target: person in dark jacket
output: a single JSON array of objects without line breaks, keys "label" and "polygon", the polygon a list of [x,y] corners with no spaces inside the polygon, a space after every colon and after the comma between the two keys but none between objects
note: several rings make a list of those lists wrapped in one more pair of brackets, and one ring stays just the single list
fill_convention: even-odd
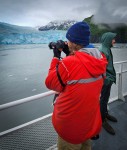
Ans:
[{"label": "person in dark jacket", "polygon": [[110,95],[111,87],[113,83],[116,83],[116,74],[113,63],[113,56],[111,50],[111,48],[115,42],[116,33],[109,32],[102,34],[101,42],[102,44],[99,50],[106,56],[108,63],[107,67],[106,68],[106,79],[105,79],[101,94],[100,102],[101,106],[101,113],[102,117],[103,127],[107,132],[113,135],[115,135],[115,131],[114,130],[111,126],[107,121],[108,120],[115,122],[117,122],[117,119],[109,114],[107,109],[107,105],[109,100]]}]

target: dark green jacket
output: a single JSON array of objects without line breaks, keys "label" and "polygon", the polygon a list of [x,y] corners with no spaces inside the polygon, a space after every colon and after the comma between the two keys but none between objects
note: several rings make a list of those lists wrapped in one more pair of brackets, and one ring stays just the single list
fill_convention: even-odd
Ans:
[{"label": "dark green jacket", "polygon": [[114,83],[112,82],[116,83],[116,74],[113,63],[113,56],[111,50],[112,44],[112,40],[115,38],[116,34],[111,32],[106,32],[108,33],[104,33],[102,36],[101,41],[102,44],[100,48],[99,49],[106,57],[108,62],[106,70],[106,75],[105,84]]}]

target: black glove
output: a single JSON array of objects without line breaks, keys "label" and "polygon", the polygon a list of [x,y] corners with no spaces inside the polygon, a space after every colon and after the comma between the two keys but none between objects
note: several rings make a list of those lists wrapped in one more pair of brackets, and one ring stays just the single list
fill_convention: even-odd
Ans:
[{"label": "black glove", "polygon": [[67,42],[60,40],[58,40],[56,44],[56,48],[59,49],[61,48],[62,50],[66,55],[67,56],[68,56],[70,52],[68,46]]},{"label": "black glove", "polygon": [[60,59],[61,55],[61,51],[60,51],[56,48],[53,49],[54,57],[56,57]]},{"label": "black glove", "polygon": [[63,51],[66,55],[67,57],[70,53],[69,48],[67,44],[65,44],[63,50]]}]

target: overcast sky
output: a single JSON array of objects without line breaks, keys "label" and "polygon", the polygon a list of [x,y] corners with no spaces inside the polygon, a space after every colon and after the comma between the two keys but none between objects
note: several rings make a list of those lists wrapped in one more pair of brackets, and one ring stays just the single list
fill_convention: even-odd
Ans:
[{"label": "overcast sky", "polygon": [[108,0],[110,1],[102,0],[0,0],[0,22],[4,22],[23,26],[38,26],[45,25],[51,21],[58,20],[67,20],[65,19],[75,20],[79,21],[94,14],[95,16],[95,21],[99,23],[101,22],[106,23],[126,23],[127,25],[127,0]]}]

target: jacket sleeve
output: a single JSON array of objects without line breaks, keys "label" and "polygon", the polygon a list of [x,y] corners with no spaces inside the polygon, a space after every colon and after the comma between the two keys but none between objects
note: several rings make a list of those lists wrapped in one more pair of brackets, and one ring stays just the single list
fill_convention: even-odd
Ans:
[{"label": "jacket sleeve", "polygon": [[57,63],[59,65],[58,68],[59,73],[62,80],[65,85],[66,85],[68,76],[68,72],[66,67],[63,63],[63,62],[58,60],[57,58],[53,58],[51,62],[49,71],[45,81],[45,84],[48,89],[53,90],[59,92],[63,91],[65,87],[62,86],[59,80],[57,74],[56,67]]}]

